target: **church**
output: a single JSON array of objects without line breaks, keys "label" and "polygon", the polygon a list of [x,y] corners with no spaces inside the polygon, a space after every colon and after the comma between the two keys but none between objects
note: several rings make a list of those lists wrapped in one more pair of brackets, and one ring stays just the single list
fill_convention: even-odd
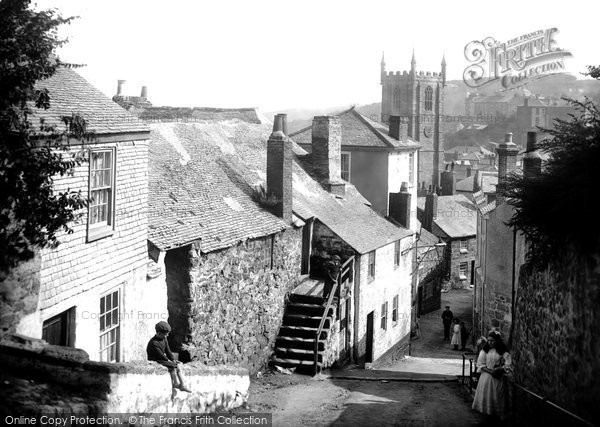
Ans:
[{"label": "church", "polygon": [[382,88],[381,121],[387,124],[391,116],[400,116],[407,125],[409,137],[422,145],[418,155],[418,179],[420,184],[440,186],[440,161],[443,157],[443,122],[444,88],[446,84],[446,60],[442,59],[441,72],[431,72],[417,71],[415,56],[413,51],[410,71],[397,72],[387,72],[383,55],[381,62],[381,84]]}]

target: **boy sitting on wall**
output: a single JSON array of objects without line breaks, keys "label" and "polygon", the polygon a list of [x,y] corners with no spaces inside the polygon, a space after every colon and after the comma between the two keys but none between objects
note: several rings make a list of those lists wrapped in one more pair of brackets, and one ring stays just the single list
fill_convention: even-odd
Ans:
[{"label": "boy sitting on wall", "polygon": [[150,339],[147,348],[147,356],[149,361],[154,361],[168,368],[172,383],[173,393],[175,393],[175,388],[185,392],[192,392],[184,384],[184,380],[183,375],[180,369],[181,362],[175,360],[174,356],[170,349],[166,338],[171,330],[170,326],[166,321],[161,321],[155,325],[156,335]]}]

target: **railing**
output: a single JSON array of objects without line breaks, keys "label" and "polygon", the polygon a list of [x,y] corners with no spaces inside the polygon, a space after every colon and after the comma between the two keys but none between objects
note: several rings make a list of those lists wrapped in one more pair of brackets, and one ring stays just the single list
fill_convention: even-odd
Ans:
[{"label": "railing", "polygon": [[[469,387],[469,393],[472,393],[473,386],[475,385],[475,380],[477,377],[477,368],[475,362],[475,358],[478,354],[471,352],[467,352],[462,354],[463,363],[462,366],[462,372],[461,383]],[[469,369],[468,376],[465,375],[466,371],[466,363],[468,359],[469,365]]]},{"label": "railing", "polygon": [[[554,403],[548,400],[548,398],[539,395],[535,393],[520,385],[513,381],[512,386],[522,391],[540,401],[544,404],[546,404],[553,408],[557,410],[562,414],[565,415],[571,419],[571,421],[575,421],[579,423],[578,425],[587,426],[594,426],[594,424],[565,409]],[[574,424],[568,423],[572,426]],[[513,391],[513,397],[515,394]],[[513,403],[513,409],[514,407],[514,401]]]},{"label": "railing", "polygon": [[329,294],[320,323],[315,336],[314,351],[314,372],[315,376],[319,372],[318,361],[318,348],[319,340],[330,308],[337,291],[339,283],[344,283],[344,279],[347,278],[352,282],[354,273],[354,256],[351,256],[341,267],[337,277]]}]

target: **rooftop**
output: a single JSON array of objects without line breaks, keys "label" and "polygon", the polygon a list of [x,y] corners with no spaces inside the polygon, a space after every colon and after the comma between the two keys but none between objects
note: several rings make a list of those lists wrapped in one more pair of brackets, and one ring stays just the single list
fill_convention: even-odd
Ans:
[{"label": "rooftop", "polygon": [[[270,235],[288,227],[282,220],[260,206],[253,196],[260,186],[266,187],[266,142],[271,132],[271,125],[267,123],[258,124],[240,120],[215,120],[190,123],[153,123],[150,148],[149,238],[155,245],[164,250],[181,246],[200,239],[203,253],[228,247],[246,239]],[[397,226],[375,213],[352,185],[346,183],[346,195],[341,199],[326,191],[309,174],[311,169],[300,158],[307,153],[294,143],[293,186],[293,213],[302,219],[316,218],[325,224],[358,252],[365,253],[412,234],[409,230]]]},{"label": "rooftop", "polygon": [[[447,237],[456,238],[471,236],[476,235],[477,223],[477,212],[474,203],[465,196],[461,194],[462,195],[443,196],[438,196],[438,203],[437,216],[433,222]],[[424,211],[425,207],[425,197],[419,197],[417,201],[418,209]]]},{"label": "rooftop", "polygon": [[48,89],[50,98],[50,108],[46,110],[32,107],[32,124],[36,118],[43,119],[45,124],[54,126],[59,130],[65,129],[65,123],[62,117],[71,117],[74,113],[85,119],[87,132],[97,135],[104,135],[143,132],[147,133],[149,129],[147,125],[112,101],[72,69],[67,67],[59,67],[53,76],[36,83],[35,89]]},{"label": "rooftop", "polygon": [[[342,134],[342,147],[362,147],[403,150],[414,150],[420,148],[419,143],[410,138],[403,141],[396,140],[388,135],[388,128],[384,125],[378,122],[371,120],[360,113],[353,107],[336,115],[340,119]],[[312,125],[289,135],[298,144],[304,146],[311,145],[312,141]]]}]

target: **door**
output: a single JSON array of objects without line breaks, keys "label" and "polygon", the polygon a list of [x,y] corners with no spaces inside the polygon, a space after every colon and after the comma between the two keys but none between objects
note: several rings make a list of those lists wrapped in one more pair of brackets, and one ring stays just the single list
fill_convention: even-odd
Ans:
[{"label": "door", "polygon": [[475,260],[471,261],[471,271],[470,284],[474,286],[475,276]]},{"label": "door", "polygon": [[367,319],[366,343],[366,350],[365,363],[371,363],[373,360],[373,339],[374,327],[373,329],[374,323],[374,313],[373,311],[368,314]]}]

